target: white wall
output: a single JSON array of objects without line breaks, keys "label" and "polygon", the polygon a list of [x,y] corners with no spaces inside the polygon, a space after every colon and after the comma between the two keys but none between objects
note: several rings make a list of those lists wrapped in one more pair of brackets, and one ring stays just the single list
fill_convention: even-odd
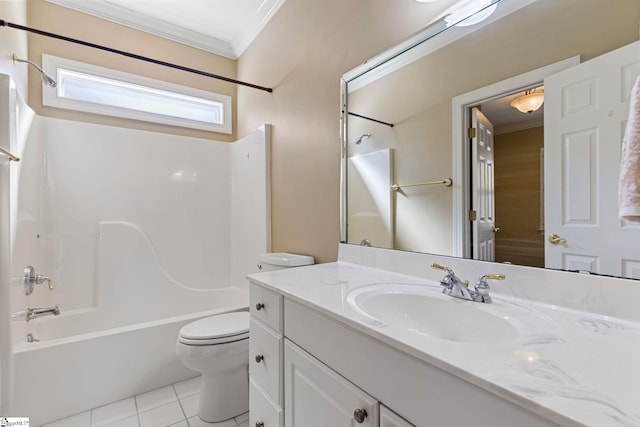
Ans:
[{"label": "white wall", "polygon": [[[268,249],[267,216],[266,153],[265,131],[258,132],[237,146],[251,153],[250,164],[245,156],[232,155],[235,144],[42,117],[37,116],[29,132],[17,181],[18,201],[16,238],[12,261],[12,311],[59,304],[63,315],[105,310],[97,329],[203,310],[215,306],[218,292],[233,285],[242,287],[248,266],[257,264],[257,254]],[[50,276],[55,284],[52,292],[42,284],[27,298],[18,282],[25,265],[33,265],[38,273]],[[232,284],[232,225],[241,236],[239,250],[234,254]],[[237,207],[232,223],[232,199],[245,201]],[[261,232],[246,232],[261,223]],[[234,169],[247,172],[233,174]]]},{"label": "white wall", "polygon": [[245,277],[247,273],[257,272],[258,255],[271,251],[271,212],[270,163],[271,125],[264,125],[253,133],[235,142],[231,147],[231,205],[230,209],[231,217],[230,223],[231,229],[230,252],[230,285],[248,290],[248,282]]},{"label": "white wall", "polygon": [[[0,414],[6,415],[12,403],[11,385],[12,363],[8,318],[10,309],[9,302],[9,288],[10,274],[8,266],[9,262],[9,211],[10,207],[9,188],[9,179],[11,166],[7,163],[1,163],[0,168],[0,240],[0,273]],[[0,129],[4,130],[0,144],[5,148],[9,149],[12,142],[6,139],[9,135],[9,109],[10,79],[17,83],[17,94],[26,97],[26,90],[27,70],[15,67],[12,60],[12,52],[24,58],[27,52],[27,37],[24,32],[3,28],[0,32],[0,73],[4,74],[0,78],[0,97],[1,106]],[[4,20],[10,22],[24,22],[26,15],[26,0],[5,0],[0,2],[0,17]]]}]

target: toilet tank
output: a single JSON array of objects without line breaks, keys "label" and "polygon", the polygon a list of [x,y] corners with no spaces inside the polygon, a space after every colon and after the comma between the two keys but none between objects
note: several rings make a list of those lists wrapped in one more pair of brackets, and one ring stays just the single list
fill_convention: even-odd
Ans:
[{"label": "toilet tank", "polygon": [[269,253],[261,254],[259,257],[258,269],[261,271],[270,271],[294,267],[296,267],[314,264],[314,259],[312,256],[308,256],[281,252],[282,253]]}]

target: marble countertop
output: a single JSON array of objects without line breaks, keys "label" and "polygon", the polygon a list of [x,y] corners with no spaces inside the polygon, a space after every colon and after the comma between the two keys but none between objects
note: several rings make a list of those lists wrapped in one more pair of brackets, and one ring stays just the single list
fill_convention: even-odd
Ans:
[{"label": "marble countertop", "polygon": [[[251,280],[312,308],[389,345],[450,373],[563,426],[607,427],[611,426],[640,427],[640,323],[535,302],[493,292],[493,304],[482,304],[461,300],[440,294],[441,287],[438,282],[339,261],[332,263],[248,275]],[[512,319],[518,332],[517,338],[491,344],[459,342],[434,337],[370,319],[348,302],[349,296],[368,286],[385,284],[415,285],[432,290],[434,297],[450,299],[447,303],[475,306],[468,307]]]}]

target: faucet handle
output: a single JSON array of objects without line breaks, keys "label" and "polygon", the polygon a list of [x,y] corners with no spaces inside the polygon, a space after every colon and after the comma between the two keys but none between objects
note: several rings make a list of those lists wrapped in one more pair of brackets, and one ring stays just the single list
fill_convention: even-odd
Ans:
[{"label": "faucet handle", "polygon": [[36,284],[41,284],[48,281],[48,286],[49,290],[53,290],[53,283],[49,277],[41,274],[36,275],[34,267],[30,266],[26,266],[23,272],[22,283],[25,291],[25,295],[30,295],[33,291]]},{"label": "faucet handle", "polygon": [[448,268],[436,263],[432,263],[431,266],[434,269],[441,270],[445,270]]},{"label": "faucet handle", "polygon": [[505,280],[506,276],[503,274],[483,274],[479,279],[475,286],[477,291],[478,290],[484,289],[488,290],[490,287],[488,281],[487,283],[487,279],[494,280]]},{"label": "faucet handle", "polygon": [[489,303],[493,302],[489,294],[490,286],[486,279],[497,280],[505,280],[506,276],[503,274],[486,274],[481,276],[475,286],[475,289],[478,295],[482,302]]},{"label": "faucet handle", "polygon": [[49,290],[53,290],[54,289],[52,280],[47,276],[46,276],[39,274],[37,275],[36,276],[36,284],[41,284],[45,282],[45,280],[48,284],[48,288]]}]

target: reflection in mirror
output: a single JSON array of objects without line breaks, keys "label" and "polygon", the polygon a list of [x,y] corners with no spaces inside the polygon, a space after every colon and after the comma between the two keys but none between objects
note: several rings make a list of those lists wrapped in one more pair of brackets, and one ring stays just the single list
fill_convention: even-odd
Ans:
[{"label": "reflection in mirror", "polygon": [[[640,49],[638,29],[640,4],[637,0],[562,0],[503,0],[490,6],[496,8],[488,20],[464,27],[436,22],[420,36],[427,40],[407,50],[407,44],[386,52],[344,76],[345,114],[345,169],[343,241],[359,244],[517,264],[640,278],[640,226],[619,220],[617,212],[617,186],[621,143],[628,112],[628,98],[633,84],[640,71]],[[544,102],[536,111],[522,113],[511,105],[514,100],[533,93],[544,94]]]}]

